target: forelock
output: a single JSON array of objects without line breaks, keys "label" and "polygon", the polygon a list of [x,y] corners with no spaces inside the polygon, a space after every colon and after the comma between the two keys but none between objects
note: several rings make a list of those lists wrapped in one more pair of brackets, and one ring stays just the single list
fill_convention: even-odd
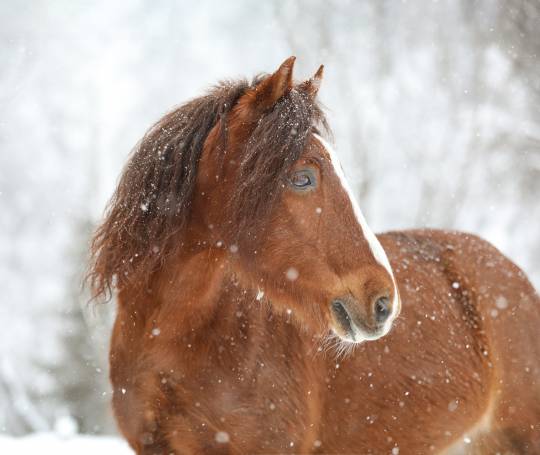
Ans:
[{"label": "forelock", "polygon": [[243,148],[237,176],[236,188],[231,201],[229,210],[233,218],[233,222],[239,229],[241,234],[255,236],[274,206],[280,195],[287,175],[306,147],[308,138],[313,131],[329,132],[326,120],[320,106],[309,96],[295,87],[279,100],[270,111],[262,114]]}]

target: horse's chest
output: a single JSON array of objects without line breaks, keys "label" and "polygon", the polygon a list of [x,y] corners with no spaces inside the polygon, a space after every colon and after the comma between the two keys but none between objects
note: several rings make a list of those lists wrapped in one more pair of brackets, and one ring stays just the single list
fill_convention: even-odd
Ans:
[{"label": "horse's chest", "polygon": [[[176,420],[185,427],[180,432],[190,432],[197,440],[201,447],[214,446],[225,442],[238,449],[238,453],[248,453],[256,448],[276,452],[283,452],[301,444],[304,431],[308,425],[305,399],[291,383],[290,375],[280,374],[281,369],[273,365],[259,365],[250,371],[239,368],[226,369],[209,366],[190,377],[184,377],[175,393],[177,404],[170,407],[167,420],[172,421]],[[180,414],[184,416],[181,420],[176,417]]]}]

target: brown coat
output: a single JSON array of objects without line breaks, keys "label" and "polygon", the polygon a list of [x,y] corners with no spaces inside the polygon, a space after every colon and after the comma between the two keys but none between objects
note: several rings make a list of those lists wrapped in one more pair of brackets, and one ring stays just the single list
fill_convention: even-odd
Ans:
[{"label": "brown coat", "polygon": [[[245,293],[221,267],[220,259],[196,279],[182,267],[169,276],[176,284],[151,311],[149,302],[134,302],[127,292],[122,295],[111,350],[111,376],[114,387],[114,408],[120,427],[138,453],[360,453],[403,453],[407,454],[438,453],[454,443],[463,443],[456,453],[537,453],[540,448],[540,345],[538,338],[539,298],[521,271],[490,245],[474,236],[452,232],[426,230],[391,233],[379,236],[395,270],[403,305],[401,314],[393,330],[384,339],[359,345],[351,355],[341,359],[317,349],[320,341],[309,332],[303,332],[285,315],[276,315],[251,292]],[[201,309],[212,308],[192,333],[187,321],[177,321],[184,305],[196,305]],[[182,292],[201,296],[197,301],[182,301]],[[219,300],[207,308],[206,298],[212,300],[219,291]],[[186,269],[195,269],[198,259],[186,262]],[[159,335],[152,336],[152,327],[160,327]],[[135,316],[135,308],[149,310]]]},{"label": "brown coat", "polygon": [[521,271],[488,243],[464,233],[423,230],[383,234],[378,241],[366,225],[334,154],[317,133],[325,133],[325,120],[315,98],[322,75],[322,66],[311,80],[295,86],[292,80],[293,57],[289,59],[273,74],[245,82],[223,84],[166,115],[144,137],[134,151],[92,244],[93,261],[89,276],[96,298],[118,289],[118,313],[113,332],[110,357],[114,412],[121,431],[138,454],[369,453],[413,454],[432,453],[540,453],[540,342],[537,335],[540,321],[540,299]]}]

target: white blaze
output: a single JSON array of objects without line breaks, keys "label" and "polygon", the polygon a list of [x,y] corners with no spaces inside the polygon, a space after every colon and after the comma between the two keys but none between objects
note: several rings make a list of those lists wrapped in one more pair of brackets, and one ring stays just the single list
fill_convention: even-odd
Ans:
[{"label": "white blaze", "polygon": [[385,324],[383,335],[390,330],[392,323],[400,308],[398,292],[393,272],[386,254],[382,246],[375,235],[369,227],[362,213],[342,168],[338,157],[332,146],[320,136],[316,134],[314,136],[319,140],[328,153],[335,172],[338,177],[343,188],[348,196],[356,218],[365,238],[376,261],[386,269],[392,280],[394,288],[394,295],[391,318],[390,316]]}]

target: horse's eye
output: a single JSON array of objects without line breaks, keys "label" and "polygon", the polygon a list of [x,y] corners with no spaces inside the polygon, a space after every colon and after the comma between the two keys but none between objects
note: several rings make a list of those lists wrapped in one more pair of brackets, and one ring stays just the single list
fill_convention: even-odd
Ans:
[{"label": "horse's eye", "polygon": [[293,176],[292,181],[292,182],[294,186],[302,188],[310,185],[311,181],[310,176],[304,173],[298,173]]},{"label": "horse's eye", "polygon": [[294,173],[290,179],[290,182],[294,189],[301,190],[306,190],[311,188],[315,186],[316,181],[314,173],[308,169],[304,169],[306,170],[301,170]]}]

